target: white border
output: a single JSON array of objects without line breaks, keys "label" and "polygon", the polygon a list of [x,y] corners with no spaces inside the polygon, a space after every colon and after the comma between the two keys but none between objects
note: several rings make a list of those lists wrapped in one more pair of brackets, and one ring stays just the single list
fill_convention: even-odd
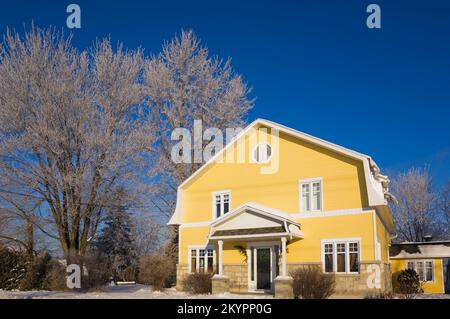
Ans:
[{"label": "white border", "polygon": [[[300,179],[298,181],[299,193],[299,212],[302,213],[313,213],[322,212],[323,210],[323,179],[322,177],[314,177],[316,178]],[[313,188],[311,187],[313,182],[319,182],[320,184],[320,197],[321,195],[320,204],[320,210],[303,210],[302,203],[302,185],[305,184],[310,184],[310,207],[311,209],[312,207]]]},{"label": "white border", "polygon": [[[331,243],[333,244],[333,254],[335,257],[337,253],[336,246],[337,243],[346,243],[346,254],[345,252],[346,265],[350,265],[349,260],[349,243],[354,242],[358,242],[358,272],[351,272],[346,270],[345,272],[333,272],[333,274],[340,275],[344,274],[347,275],[359,275],[361,272],[361,264],[362,242],[361,237],[355,237],[351,238],[339,238],[321,239],[321,256],[322,270],[325,274],[325,252],[324,245]],[[333,258],[333,270],[337,270],[337,258]]]}]

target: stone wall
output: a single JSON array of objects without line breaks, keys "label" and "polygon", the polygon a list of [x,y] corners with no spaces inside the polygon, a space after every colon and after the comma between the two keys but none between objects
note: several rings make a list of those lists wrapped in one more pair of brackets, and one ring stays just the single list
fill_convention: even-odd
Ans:
[{"label": "stone wall", "polygon": [[228,264],[223,266],[224,275],[230,278],[230,288],[231,292],[248,292],[248,268],[247,264]]},{"label": "stone wall", "polygon": [[[392,276],[390,266],[391,265],[378,262],[361,262],[360,267],[360,272],[357,274],[336,274],[335,276],[336,284],[335,293],[345,295],[360,295],[364,296],[377,293],[392,292]],[[287,269],[288,273],[296,269],[312,266],[317,266],[322,269],[321,263],[314,263],[302,264],[287,264]],[[379,284],[379,288],[376,287],[374,282],[376,269],[380,270]]]},{"label": "stone wall", "polygon": [[[363,296],[383,292],[392,292],[392,277],[390,265],[378,262],[361,262],[361,269],[359,274],[336,274],[336,294],[355,295],[361,295]],[[230,292],[248,292],[248,268],[247,264],[227,264],[223,266],[224,273],[223,275],[228,277],[230,281]],[[176,286],[177,290],[182,290],[182,282],[184,278],[188,273],[188,265],[177,265],[177,282]],[[380,268],[380,288],[370,288],[368,285],[368,278],[373,274],[376,267]],[[287,273],[299,268],[313,266],[317,266],[322,267],[320,263],[305,263],[293,264],[291,263],[287,265]]]}]

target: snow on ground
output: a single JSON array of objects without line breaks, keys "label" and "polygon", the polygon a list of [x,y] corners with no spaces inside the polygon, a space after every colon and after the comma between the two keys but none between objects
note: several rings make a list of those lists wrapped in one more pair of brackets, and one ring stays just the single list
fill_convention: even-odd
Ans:
[{"label": "snow on ground", "polygon": [[0,299],[198,299],[202,298],[215,299],[264,299],[273,298],[273,295],[261,294],[235,294],[229,293],[209,295],[194,295],[183,292],[177,291],[173,288],[166,289],[162,292],[151,290],[153,289],[149,286],[137,284],[135,285],[131,285],[109,286],[102,288],[100,291],[80,293],[82,292],[67,292],[45,291],[6,291],[0,290]]},{"label": "snow on ground", "polygon": [[[198,299],[202,298],[213,299],[272,299],[274,295],[262,294],[240,294],[226,293],[222,294],[194,295],[184,292],[176,291],[175,288],[166,289],[162,292],[152,290],[150,286],[137,284],[131,285],[108,286],[103,288],[99,291],[82,293],[78,292],[35,291],[6,291],[0,290],[0,299]],[[416,299],[450,299],[450,294],[421,294],[416,296]],[[362,296],[340,295],[333,295],[330,299],[362,299]]]}]

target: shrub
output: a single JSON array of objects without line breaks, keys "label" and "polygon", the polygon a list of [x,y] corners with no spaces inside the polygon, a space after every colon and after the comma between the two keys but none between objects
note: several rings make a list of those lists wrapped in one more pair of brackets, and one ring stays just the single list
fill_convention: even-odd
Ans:
[{"label": "shrub", "polygon": [[212,289],[212,279],[213,273],[194,273],[187,275],[184,279],[182,283],[183,289],[188,292],[195,294],[206,294],[211,293]]},{"label": "shrub", "polygon": [[43,282],[43,289],[53,291],[62,291],[67,289],[66,280],[67,276],[65,267],[60,263],[54,259],[50,261],[45,278]]},{"label": "shrub", "polygon": [[18,289],[20,286],[20,284],[26,273],[26,259],[23,253],[15,251],[6,247],[0,246],[0,289],[9,290]]},{"label": "shrub", "polygon": [[406,298],[411,298],[416,294],[420,292],[421,287],[420,280],[418,275],[414,270],[410,269],[406,269],[406,270],[401,271],[397,278],[398,286],[398,291],[403,294],[404,294]]},{"label": "shrub", "polygon": [[170,275],[171,269],[171,262],[169,258],[161,254],[155,254],[149,255],[142,258],[140,262],[138,281],[143,284],[152,285],[153,289],[159,291],[165,288],[167,279]]},{"label": "shrub", "polygon": [[44,281],[47,275],[50,270],[52,258],[48,253],[42,253],[35,257],[33,261],[27,263],[26,273],[20,284],[20,290],[31,290],[35,289],[39,290],[44,289]]},{"label": "shrub", "polygon": [[83,262],[82,277],[82,290],[96,289],[108,284],[111,277],[111,271],[108,265],[106,257],[100,253],[95,251],[91,251],[85,255]]},{"label": "shrub", "polygon": [[394,299],[394,294],[390,292],[379,292],[377,293],[370,293],[365,296],[364,299]]},{"label": "shrub", "polygon": [[335,287],[335,279],[334,275],[330,274],[326,274],[322,272],[320,268],[316,266],[309,266],[311,267],[299,268],[295,270],[290,273],[294,280],[293,284],[293,288],[294,298],[313,299],[325,299],[329,297],[333,294]]}]

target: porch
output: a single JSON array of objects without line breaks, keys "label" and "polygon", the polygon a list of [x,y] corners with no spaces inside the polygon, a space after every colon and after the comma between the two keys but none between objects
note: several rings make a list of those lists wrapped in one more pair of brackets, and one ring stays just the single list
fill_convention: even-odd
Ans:
[{"label": "porch", "polygon": [[[214,245],[216,253],[217,273],[213,278],[213,293],[233,292],[264,293],[276,293],[285,286],[291,284],[292,279],[288,276],[286,264],[287,246],[288,242],[301,239],[303,235],[300,225],[287,214],[264,206],[252,203],[248,203],[212,222],[208,239],[209,245]],[[239,264],[232,264],[224,258],[225,247],[227,251],[236,250],[245,258],[244,262]]]}]

